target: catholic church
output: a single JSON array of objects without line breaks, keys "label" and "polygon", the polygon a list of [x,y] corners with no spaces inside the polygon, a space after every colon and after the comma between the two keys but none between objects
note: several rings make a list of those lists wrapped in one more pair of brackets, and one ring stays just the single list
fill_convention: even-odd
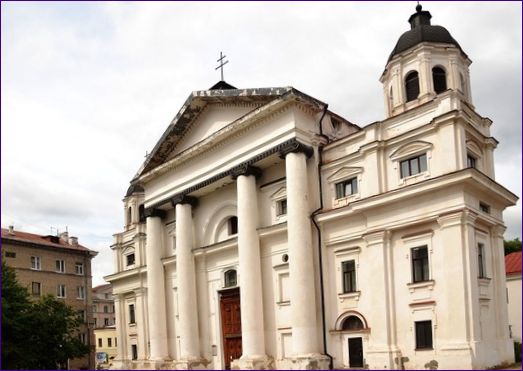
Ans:
[{"label": "catholic church", "polygon": [[517,197],[495,181],[493,154],[498,143],[490,134],[491,120],[476,113],[470,88],[469,57],[445,27],[431,24],[431,14],[419,5],[409,19],[410,29],[400,36],[381,75],[386,119],[361,127],[330,111],[327,104],[292,87],[238,89],[223,81],[209,89],[191,93],[133,179],[124,199],[125,229],[114,236],[115,273],[105,277],[113,286],[118,340],[114,368],[137,369],[329,369],[358,368],[381,369],[482,369],[514,360],[508,324],[503,249],[503,209],[516,203]]}]

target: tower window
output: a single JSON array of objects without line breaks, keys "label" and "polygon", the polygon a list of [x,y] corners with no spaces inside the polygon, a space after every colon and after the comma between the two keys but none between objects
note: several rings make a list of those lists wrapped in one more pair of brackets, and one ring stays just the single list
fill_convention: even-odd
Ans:
[{"label": "tower window", "polygon": [[237,274],[236,270],[232,269],[227,271],[224,274],[224,287],[233,287],[237,285]]},{"label": "tower window", "polygon": [[406,95],[407,101],[408,102],[413,100],[417,98],[419,94],[420,90],[419,85],[419,81],[418,72],[416,71],[411,71],[407,76],[405,80]]},{"label": "tower window", "polygon": [[233,235],[238,233],[238,218],[235,216],[233,216],[228,219],[228,233],[229,235]]},{"label": "tower window", "polygon": [[140,205],[139,206],[139,222],[141,223],[145,223],[146,220],[145,215],[145,209],[143,204],[142,204]]},{"label": "tower window", "polygon": [[445,71],[441,68],[439,67],[435,67],[432,69],[433,81],[434,89],[437,94],[438,94],[446,90],[447,90],[446,75]]},{"label": "tower window", "polygon": [[132,208],[130,207],[128,207],[127,212],[127,223],[129,226],[132,222]]}]

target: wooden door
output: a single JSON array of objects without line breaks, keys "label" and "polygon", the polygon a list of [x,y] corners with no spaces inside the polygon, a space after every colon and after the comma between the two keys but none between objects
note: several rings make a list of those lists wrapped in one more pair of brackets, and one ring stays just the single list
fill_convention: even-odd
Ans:
[{"label": "wooden door", "polygon": [[351,338],[348,340],[349,354],[349,366],[352,367],[363,367],[363,355],[362,342],[362,338]]},{"label": "wooden door", "polygon": [[235,289],[227,290],[220,293],[220,305],[222,326],[223,346],[225,369],[230,369],[232,361],[241,357],[242,353],[241,321],[240,300],[239,287]]}]

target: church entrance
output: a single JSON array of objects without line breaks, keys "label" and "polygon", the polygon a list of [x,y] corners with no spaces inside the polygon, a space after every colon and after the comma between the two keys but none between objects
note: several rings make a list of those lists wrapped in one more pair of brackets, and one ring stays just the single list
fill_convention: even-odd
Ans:
[{"label": "church entrance", "polygon": [[222,327],[223,347],[225,369],[229,370],[231,367],[231,362],[236,359],[240,358],[242,354],[241,319],[240,300],[240,292],[238,287],[234,289],[225,290],[220,292],[220,306]]},{"label": "church entrance", "polygon": [[362,338],[360,337],[356,338],[348,338],[349,356],[349,366],[352,368],[363,367],[363,359]]}]

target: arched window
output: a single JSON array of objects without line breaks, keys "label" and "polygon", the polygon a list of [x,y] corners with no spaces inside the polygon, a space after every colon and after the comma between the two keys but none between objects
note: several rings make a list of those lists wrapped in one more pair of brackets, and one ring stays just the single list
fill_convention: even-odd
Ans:
[{"label": "arched window", "polygon": [[130,207],[128,207],[127,212],[127,223],[129,226],[132,222],[132,208]]},{"label": "arched window", "polygon": [[236,270],[232,269],[228,270],[224,273],[224,287],[233,287],[237,285],[237,274]]},{"label": "arched window", "polygon": [[406,95],[407,101],[407,102],[411,101],[417,98],[419,94],[420,89],[419,88],[419,81],[418,72],[416,71],[411,71],[407,76],[405,80]]},{"label": "arched window", "polygon": [[233,235],[238,233],[238,218],[235,216],[233,216],[229,218],[227,222],[228,222],[228,233],[229,235]]},{"label": "arched window", "polygon": [[343,330],[359,330],[364,329],[364,325],[360,318],[356,317],[358,316],[351,316],[347,317],[343,322],[341,328]]},{"label": "arched window", "polygon": [[437,94],[438,94],[446,90],[447,90],[446,75],[445,70],[440,67],[435,67],[432,69],[433,81],[434,89]]},{"label": "arched window", "polygon": [[140,205],[139,206],[139,221],[140,223],[144,223],[146,220],[145,213],[145,209],[143,204],[142,204]]},{"label": "arched window", "polygon": [[460,73],[460,89],[464,95],[465,93],[466,95],[466,91],[465,80],[463,74]]}]

